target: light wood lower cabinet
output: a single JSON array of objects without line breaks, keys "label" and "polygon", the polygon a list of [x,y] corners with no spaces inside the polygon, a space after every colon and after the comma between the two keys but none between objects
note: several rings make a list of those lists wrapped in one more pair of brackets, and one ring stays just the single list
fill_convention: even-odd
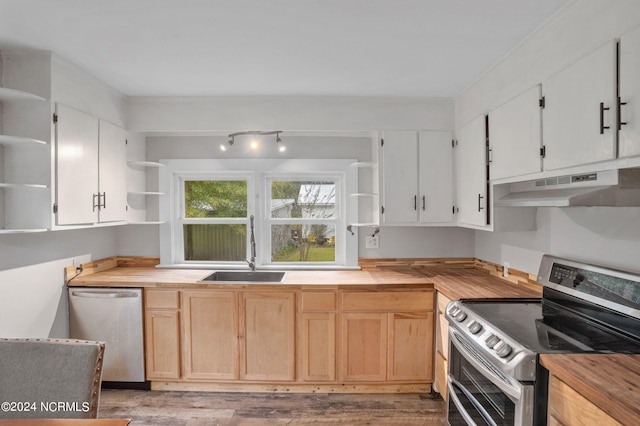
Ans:
[{"label": "light wood lower cabinet", "polygon": [[434,321],[432,312],[423,312],[421,313],[401,313],[388,315],[388,357],[387,380],[396,381],[433,381],[433,357]]},{"label": "light wood lower cabinet", "polygon": [[342,292],[340,380],[347,382],[392,382],[396,381],[419,382],[431,382],[433,378],[433,355],[434,327],[433,314],[434,296],[432,292]]},{"label": "light wood lower cabinet", "polygon": [[381,313],[344,313],[341,320],[341,347],[342,351],[340,372],[342,380],[359,382],[370,381],[386,381],[387,327],[387,314]]},{"label": "light wood lower cabinet", "polygon": [[300,380],[304,382],[317,382],[334,383],[337,378],[336,369],[337,353],[337,320],[336,301],[337,293],[333,291],[303,291],[301,294],[299,336],[299,358]]},{"label": "light wood lower cabinet", "polygon": [[182,329],[184,340],[183,377],[188,380],[195,379],[226,380],[238,379],[239,375],[238,324],[238,306],[235,292],[223,291],[182,291],[182,308],[183,316]]},{"label": "light wood lower cabinet", "polygon": [[447,304],[452,300],[444,296],[441,292],[437,292],[437,309],[438,307],[437,318],[436,355],[435,372],[435,390],[440,393],[443,398],[447,399],[447,383],[449,342],[448,329],[448,322],[445,317],[445,311]]},{"label": "light wood lower cabinet", "polygon": [[615,426],[622,425],[613,418],[555,376],[550,374],[549,381],[548,410],[547,424],[551,425],[574,426],[588,426],[592,425],[607,426]]},{"label": "light wood lower cabinet", "polygon": [[289,383],[298,385],[381,384],[387,383],[428,385],[433,381],[434,343],[434,292],[429,290],[385,291],[349,291],[339,290],[307,291],[298,289],[289,291],[204,289],[146,289],[145,298],[147,380],[198,383]]},{"label": "light wood lower cabinet", "polygon": [[291,381],[295,379],[295,292],[281,292],[275,293],[241,292],[241,302],[240,326],[241,332],[241,379],[259,381]]},{"label": "light wood lower cabinet", "polygon": [[180,327],[179,294],[178,290],[155,290],[147,289],[144,294],[145,300],[145,337],[146,359],[146,380],[158,380],[177,379],[181,378],[180,363]]}]

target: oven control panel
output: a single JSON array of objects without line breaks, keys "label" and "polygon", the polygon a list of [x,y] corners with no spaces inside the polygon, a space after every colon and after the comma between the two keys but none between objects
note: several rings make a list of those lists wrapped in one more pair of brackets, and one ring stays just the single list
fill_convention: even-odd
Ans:
[{"label": "oven control panel", "polygon": [[567,280],[573,282],[577,278],[578,274],[578,268],[571,267],[557,263],[554,263],[551,269],[549,281],[558,284],[562,284],[563,281]]},{"label": "oven control panel", "polygon": [[459,301],[451,301],[446,309],[445,316],[449,322],[449,326],[453,335],[461,335],[472,347],[474,353],[481,353],[486,360],[490,360],[497,368],[507,374],[516,376],[521,380],[535,380],[535,353],[528,350],[496,328],[482,317]]}]

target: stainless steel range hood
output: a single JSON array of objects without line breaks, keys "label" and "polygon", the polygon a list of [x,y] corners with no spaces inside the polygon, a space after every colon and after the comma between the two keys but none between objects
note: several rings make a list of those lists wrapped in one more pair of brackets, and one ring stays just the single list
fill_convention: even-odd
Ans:
[{"label": "stainless steel range hood", "polygon": [[[636,168],[629,169],[610,170],[545,178],[522,182],[501,185],[495,193],[495,207],[558,207],[581,206],[640,206],[640,169]],[[500,197],[498,193],[506,193],[506,195]]]}]

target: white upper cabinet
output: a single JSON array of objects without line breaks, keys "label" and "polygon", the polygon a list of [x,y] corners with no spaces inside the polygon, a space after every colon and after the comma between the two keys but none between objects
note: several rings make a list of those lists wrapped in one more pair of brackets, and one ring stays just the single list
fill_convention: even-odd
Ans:
[{"label": "white upper cabinet", "polygon": [[616,43],[611,41],[543,82],[542,87],[545,99],[543,113],[543,139],[545,147],[544,170],[553,170],[611,160],[616,157]]},{"label": "white upper cabinet", "polygon": [[126,221],[126,141],[123,130],[90,115],[57,103],[56,112],[56,225],[85,225],[99,222]]},{"label": "white upper cabinet", "polygon": [[488,203],[487,149],[486,140],[486,116],[480,116],[461,128],[458,134],[458,141],[456,156],[457,196],[459,208],[458,222],[461,226],[476,227],[485,227],[489,224]]},{"label": "white upper cabinet", "polygon": [[98,188],[102,195],[102,201],[99,213],[99,222],[123,221],[127,219],[127,195],[126,134],[125,130],[108,122],[99,120],[99,179]]},{"label": "white upper cabinet", "polygon": [[424,224],[451,224],[454,219],[453,208],[454,210],[453,163],[452,133],[444,131],[420,131],[419,136],[419,195],[419,221]]},{"label": "white upper cabinet", "polygon": [[399,225],[440,225],[453,223],[453,167],[451,133],[435,131],[390,131],[384,132],[382,148],[383,200],[382,204],[384,224]]},{"label": "white upper cabinet", "polygon": [[620,97],[618,105],[619,117],[618,127],[619,129],[619,157],[625,157],[636,156],[640,155],[640,78],[637,77],[640,75],[640,27],[621,36],[619,48],[619,91]]},{"label": "white upper cabinet", "polygon": [[57,225],[89,224],[97,222],[97,213],[99,204],[97,187],[98,179],[98,139],[99,123],[98,119],[80,111],[58,104],[56,108],[56,195]]},{"label": "white upper cabinet", "polygon": [[541,147],[542,128],[541,121],[541,86],[537,85],[518,96],[489,113],[489,132],[491,179],[494,180],[519,176],[527,174],[540,172],[542,168]]},{"label": "white upper cabinet", "polygon": [[384,224],[417,224],[418,218],[418,133],[414,131],[384,131],[381,144],[383,175],[382,184],[383,188],[382,215]]}]

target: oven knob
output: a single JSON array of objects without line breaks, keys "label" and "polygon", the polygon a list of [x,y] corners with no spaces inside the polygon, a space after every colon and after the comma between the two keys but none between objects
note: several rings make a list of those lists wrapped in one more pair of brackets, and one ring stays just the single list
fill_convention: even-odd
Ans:
[{"label": "oven knob", "polygon": [[503,341],[499,341],[494,347],[494,349],[499,357],[503,358],[507,356],[511,353],[512,349],[510,346]]},{"label": "oven knob", "polygon": [[500,342],[500,339],[496,336],[494,334],[490,334],[485,341],[485,344],[490,348],[494,348],[497,343]]},{"label": "oven knob", "polygon": [[465,312],[460,308],[455,307],[451,312],[451,316],[458,322],[461,322],[465,320],[467,316]]},{"label": "oven knob", "polygon": [[480,332],[481,331],[483,327],[482,326],[479,322],[475,321],[472,321],[468,326],[468,328],[472,334],[476,334]]}]

